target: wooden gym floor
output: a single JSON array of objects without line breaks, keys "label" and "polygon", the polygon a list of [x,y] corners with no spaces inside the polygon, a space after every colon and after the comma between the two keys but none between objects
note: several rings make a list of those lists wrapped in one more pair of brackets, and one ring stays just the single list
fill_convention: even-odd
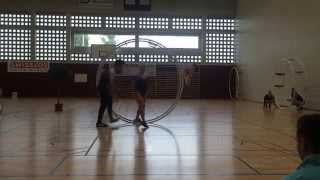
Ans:
[{"label": "wooden gym floor", "polygon": [[[65,109],[64,113],[53,113],[54,99],[1,99],[6,108],[0,116],[0,180],[27,180],[31,179],[46,180],[165,180],[278,180],[296,168],[300,161],[295,150],[295,124],[298,113],[288,110],[279,110],[271,113],[262,111],[261,104],[246,102],[237,102],[217,100],[181,100],[175,110],[166,118],[144,131],[133,126],[120,126],[121,123],[117,123],[117,129],[102,128],[96,129],[95,124],[97,115],[98,99],[64,99]],[[169,104],[169,100],[150,100],[154,111],[158,107],[163,107]],[[133,102],[127,101],[121,105],[123,111],[134,112],[135,107]]]}]

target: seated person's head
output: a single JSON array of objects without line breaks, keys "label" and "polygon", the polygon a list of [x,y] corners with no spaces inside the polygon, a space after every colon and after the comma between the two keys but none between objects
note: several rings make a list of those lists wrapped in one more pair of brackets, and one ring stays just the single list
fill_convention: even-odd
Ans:
[{"label": "seated person's head", "polygon": [[302,159],[303,159],[310,155],[316,154],[320,154],[320,114],[314,114],[310,115],[305,115],[300,118],[299,119],[297,123],[297,133],[298,151],[301,158]]}]

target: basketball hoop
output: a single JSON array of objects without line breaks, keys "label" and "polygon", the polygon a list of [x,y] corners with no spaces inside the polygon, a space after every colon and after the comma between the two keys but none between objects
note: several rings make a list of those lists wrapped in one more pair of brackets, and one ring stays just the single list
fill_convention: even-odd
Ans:
[{"label": "basketball hoop", "polygon": [[106,44],[100,45],[102,44],[92,44],[91,47],[91,52],[90,54],[92,58],[100,58],[104,59],[115,58],[116,56],[116,46],[114,45]]}]

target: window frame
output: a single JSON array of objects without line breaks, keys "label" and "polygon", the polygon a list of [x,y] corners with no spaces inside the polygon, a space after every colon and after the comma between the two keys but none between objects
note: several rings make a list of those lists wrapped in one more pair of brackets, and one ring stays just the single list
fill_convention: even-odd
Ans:
[{"label": "window frame", "polygon": [[[147,35],[180,36],[199,36],[198,49],[186,48],[166,48],[162,49],[154,48],[144,48],[136,47],[139,42],[135,42],[136,46],[132,48],[119,48],[120,52],[127,53],[132,52],[137,56],[147,54],[153,54],[168,55],[172,57],[177,56],[201,56],[201,64],[226,64],[218,60],[215,62],[209,62],[206,60],[207,56],[207,49],[206,34],[233,34],[235,38],[233,41],[234,43],[232,61],[231,65],[237,63],[237,52],[239,45],[237,41],[238,40],[237,27],[237,20],[233,17],[220,17],[198,16],[147,15],[133,15],[127,14],[123,15],[115,14],[78,14],[52,13],[20,11],[12,12],[4,11],[0,11],[0,14],[14,14],[18,17],[20,15],[27,15],[30,19],[30,24],[22,25],[9,23],[0,25],[0,29],[26,29],[31,31],[31,47],[29,48],[31,52],[31,60],[36,60],[36,43],[37,45],[36,34],[37,30],[66,30],[67,60],[63,62],[78,63],[71,60],[71,55],[77,53],[88,53],[90,52],[89,48],[74,47],[74,33],[102,34],[131,35],[135,36],[136,41],[141,36]],[[64,26],[59,25],[41,26],[37,25],[37,16],[62,16],[66,17],[66,25]],[[72,26],[71,19],[75,16],[84,17],[98,17],[97,22],[98,26],[91,26],[92,21],[88,22],[91,25],[87,27],[76,26]],[[154,28],[140,28],[140,18],[148,18],[157,20],[157,18],[163,18],[168,20],[168,28],[158,28],[158,26],[162,26],[162,24],[158,22],[153,23]],[[115,17],[124,18],[124,22],[115,22],[115,27],[107,26],[107,17]],[[183,25],[191,26],[188,28],[175,28],[173,21],[173,19],[181,19],[188,23]],[[127,28],[120,23],[126,24],[125,18],[134,18],[129,24],[135,27]],[[220,28],[213,28],[212,19],[219,20],[221,22],[216,26]],[[0,62],[10,61],[16,59],[7,59],[4,57],[0,58]],[[194,24],[193,19],[201,20],[201,24]],[[222,20],[228,20],[233,21],[230,23],[221,21]],[[3,46],[0,42],[0,47]],[[90,61],[89,61],[89,63],[95,63]]]}]

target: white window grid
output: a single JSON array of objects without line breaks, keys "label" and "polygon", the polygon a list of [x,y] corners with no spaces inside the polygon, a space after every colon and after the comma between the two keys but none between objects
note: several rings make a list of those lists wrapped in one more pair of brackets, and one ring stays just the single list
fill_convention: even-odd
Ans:
[{"label": "white window grid", "polygon": [[98,62],[102,61],[113,62],[117,60],[118,59],[120,59],[126,62],[134,62],[135,60],[135,55],[131,54],[118,54],[116,58],[106,58],[108,59],[94,58],[90,57],[90,54],[84,53],[75,53],[71,54],[71,61],[75,61],[90,62]]},{"label": "white window grid", "polygon": [[86,61],[93,62],[100,62],[101,60],[101,58],[94,58],[90,57],[90,54],[86,53],[75,53],[71,54],[71,61],[84,61],[88,62]]},{"label": "white window grid", "polygon": [[156,62],[161,63],[168,63],[169,61],[169,55],[167,55],[161,54],[163,55],[157,54],[140,54],[139,57],[139,62],[146,63],[152,63]]},{"label": "white window grid", "polygon": [[105,21],[106,27],[107,28],[117,28],[134,29],[136,27],[135,22],[135,17],[128,17],[112,16],[108,16]]},{"label": "white window grid", "polygon": [[[143,29],[166,29],[171,28],[181,30],[201,30],[204,22],[206,29],[201,31],[207,31],[205,37],[200,36],[205,40],[205,54],[203,55],[205,63],[235,63],[236,52],[235,51],[236,44],[235,39],[236,21],[233,19],[223,19],[207,18],[203,23],[201,18],[164,17],[135,17],[109,16],[104,18],[106,28],[112,28],[117,29],[122,28],[133,29],[137,27]],[[35,29],[36,33],[35,56],[37,60],[67,60],[69,52],[71,61],[99,61],[96,59],[90,58],[89,54],[84,54],[78,53],[74,54],[67,51],[67,42],[66,31],[42,30]],[[1,28],[0,56],[2,60],[27,60],[31,59],[33,52],[31,48],[32,33],[32,29],[22,28],[15,29],[6,27]],[[67,16],[63,15],[53,15],[37,14],[35,17],[35,25],[38,27],[68,27],[67,22]],[[0,14],[0,26],[27,26],[31,26],[32,15],[24,14],[12,14]],[[92,28],[98,28],[102,27],[102,16],[70,16],[71,20],[71,27]],[[157,54],[151,54],[147,55],[141,54],[139,57],[139,62],[167,62],[171,56],[162,58]],[[175,55],[173,53],[172,58],[176,58],[177,62],[201,62],[201,58],[193,58],[197,56]],[[136,59],[134,55],[124,54],[106,61],[114,61],[119,58],[129,62],[135,62]],[[231,31],[218,33],[215,31]],[[215,32],[209,32],[213,30]]]},{"label": "white window grid", "polygon": [[7,26],[30,26],[31,24],[31,15],[25,14],[0,14],[0,25]]},{"label": "white window grid", "polygon": [[67,59],[67,40],[66,36],[67,32],[64,30],[36,30],[36,60],[55,61],[66,61]]},{"label": "white window grid", "polygon": [[99,16],[71,16],[71,27],[79,27],[84,28],[82,27],[89,28],[101,28],[102,26],[102,18]]},{"label": "white window grid", "polygon": [[40,26],[55,27],[66,27],[67,25],[67,16],[61,15],[36,15],[36,26]]},{"label": "white window grid", "polygon": [[206,62],[209,63],[227,63],[227,64],[231,63],[235,63],[235,47],[234,43],[235,39],[235,35],[234,34],[214,33],[207,33],[206,36]]},{"label": "white window grid", "polygon": [[218,30],[231,31],[235,30],[235,20],[233,19],[206,19],[206,29],[209,30]]},{"label": "white window grid", "polygon": [[169,27],[169,18],[159,17],[140,17],[139,20],[139,28],[142,29],[168,29]]},{"label": "white window grid", "polygon": [[201,63],[202,59],[202,57],[201,56],[189,55],[177,55],[173,57],[175,58],[177,62],[182,63]]},{"label": "white window grid", "polygon": [[103,59],[103,61],[112,62],[114,62],[118,59],[116,58],[106,58],[108,59]]},{"label": "white window grid", "polygon": [[202,28],[202,19],[200,18],[173,18],[172,21],[172,27],[173,29],[186,30],[201,30]]},{"label": "white window grid", "polygon": [[135,62],[135,55],[133,54],[117,54],[116,57],[117,60],[121,60],[125,62]]},{"label": "white window grid", "polygon": [[0,60],[30,60],[31,58],[31,30],[21,29],[0,29]]}]

